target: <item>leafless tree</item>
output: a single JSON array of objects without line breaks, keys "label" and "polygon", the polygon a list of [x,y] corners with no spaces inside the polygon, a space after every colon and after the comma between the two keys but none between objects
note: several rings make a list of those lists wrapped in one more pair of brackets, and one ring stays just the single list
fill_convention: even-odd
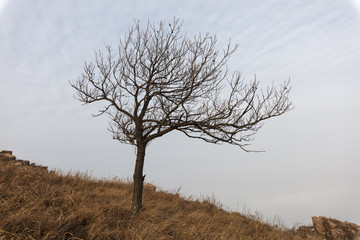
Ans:
[{"label": "leafless tree", "polygon": [[278,87],[271,86],[264,90],[258,88],[259,83],[256,79],[246,82],[238,71],[228,75],[227,61],[237,48],[230,43],[220,51],[216,49],[217,38],[208,34],[199,34],[191,38],[181,33],[182,22],[175,18],[170,24],[164,21],[154,24],[148,23],[145,29],[141,29],[139,21],[135,22],[135,26],[129,29],[115,51],[107,44],[105,52],[98,51],[95,55],[95,63],[85,63],[84,71],[78,79],[70,83],[77,93],[77,99],[83,103],[87,104],[100,101],[106,103],[105,107],[94,117],[105,113],[110,117],[109,130],[113,133],[113,138],[136,147],[136,161],[133,179],[134,183],[132,204],[133,210],[137,213],[142,209],[143,169],[146,147],[153,140],[175,130],[179,131],[191,138],[201,139],[210,143],[227,143],[239,146],[242,150],[249,151],[247,147],[253,136],[262,126],[263,121],[273,117],[279,116],[292,109],[292,105],[288,98],[290,88],[288,80]]}]

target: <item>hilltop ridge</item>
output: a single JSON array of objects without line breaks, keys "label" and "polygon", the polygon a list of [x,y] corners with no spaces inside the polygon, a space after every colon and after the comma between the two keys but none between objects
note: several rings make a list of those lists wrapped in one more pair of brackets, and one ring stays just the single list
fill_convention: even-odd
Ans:
[{"label": "hilltop ridge", "polygon": [[216,239],[315,239],[325,239],[311,226],[304,226],[294,229],[281,229],[263,222],[259,219],[253,219],[241,213],[230,213],[218,207],[216,203],[208,199],[198,200],[182,198],[179,194],[159,191],[152,185],[145,185],[144,190],[144,210],[138,215],[132,214],[131,205],[132,183],[119,180],[109,179],[97,180],[86,174],[78,173],[73,174],[50,171],[45,167],[17,160],[11,151],[1,151],[0,156],[0,239],[93,239]]}]

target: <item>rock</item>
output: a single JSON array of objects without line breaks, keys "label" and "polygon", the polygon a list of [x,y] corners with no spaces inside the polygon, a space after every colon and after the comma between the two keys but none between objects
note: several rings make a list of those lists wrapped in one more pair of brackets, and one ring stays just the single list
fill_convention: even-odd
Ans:
[{"label": "rock", "polygon": [[12,151],[6,150],[4,150],[0,152],[0,161],[4,161],[9,162],[10,160],[12,164],[16,166],[28,167],[35,168],[43,170],[48,171],[48,167],[46,166],[37,165],[34,163],[29,163],[31,162],[27,160],[17,159],[13,154],[12,156]]},{"label": "rock", "polygon": [[0,152],[0,160],[1,160],[5,161],[16,160],[16,158],[13,154],[12,156],[12,151],[4,150]]},{"label": "rock", "polygon": [[18,158],[17,162],[21,164],[18,165],[26,166],[30,166],[30,161],[26,160],[19,160]]},{"label": "rock", "polygon": [[314,228],[317,232],[323,236],[328,240],[360,240],[360,226],[357,225],[353,223],[348,222],[344,222],[334,219],[322,217],[312,217],[312,220]]},{"label": "rock", "polygon": [[2,150],[1,153],[7,153],[12,155],[12,151],[6,150]]}]

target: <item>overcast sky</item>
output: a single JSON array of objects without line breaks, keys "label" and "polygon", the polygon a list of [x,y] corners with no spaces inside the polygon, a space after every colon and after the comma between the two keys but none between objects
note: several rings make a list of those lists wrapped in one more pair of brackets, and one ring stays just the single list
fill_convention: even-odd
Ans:
[{"label": "overcast sky", "polygon": [[141,23],[170,20],[176,17],[183,19],[183,30],[189,37],[199,32],[216,34],[218,38],[218,48],[223,48],[228,40],[239,44],[238,50],[232,57],[229,63],[230,70],[240,70],[247,81],[255,77],[263,84],[279,84],[290,77],[293,89],[290,97],[295,105],[294,110],[280,117],[269,120],[257,134],[252,144],[253,149],[266,151],[262,153],[246,153],[237,147],[228,145],[212,145],[199,140],[189,139],[179,133],[172,133],[151,143],[148,149],[145,161],[146,180],[166,190],[173,190],[181,187],[181,194],[194,197],[213,196],[227,209],[241,212],[244,206],[252,211],[260,211],[266,219],[278,215],[289,227],[296,223],[311,224],[311,216],[327,216],[360,224],[360,136],[360,6],[359,2],[343,0],[252,0],[220,1],[216,0],[154,1],[37,0],[0,0],[0,150],[9,149],[18,157],[61,170],[88,171],[97,177],[132,178],[136,149],[115,141],[107,130],[107,117],[91,117],[103,105],[83,106],[73,97],[74,92],[67,81],[79,78],[85,61],[94,61],[94,50],[103,50],[105,42],[115,45],[137,18]]}]

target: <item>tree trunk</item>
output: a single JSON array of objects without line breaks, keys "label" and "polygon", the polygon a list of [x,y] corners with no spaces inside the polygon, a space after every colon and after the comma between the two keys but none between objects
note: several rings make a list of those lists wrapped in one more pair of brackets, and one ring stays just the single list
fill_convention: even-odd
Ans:
[{"label": "tree trunk", "polygon": [[145,152],[146,144],[141,143],[137,143],[137,154],[135,168],[133,178],[134,183],[133,192],[132,207],[135,214],[139,213],[142,209],[142,198],[143,184],[145,177],[144,175],[143,177],[143,169],[145,156]]}]

